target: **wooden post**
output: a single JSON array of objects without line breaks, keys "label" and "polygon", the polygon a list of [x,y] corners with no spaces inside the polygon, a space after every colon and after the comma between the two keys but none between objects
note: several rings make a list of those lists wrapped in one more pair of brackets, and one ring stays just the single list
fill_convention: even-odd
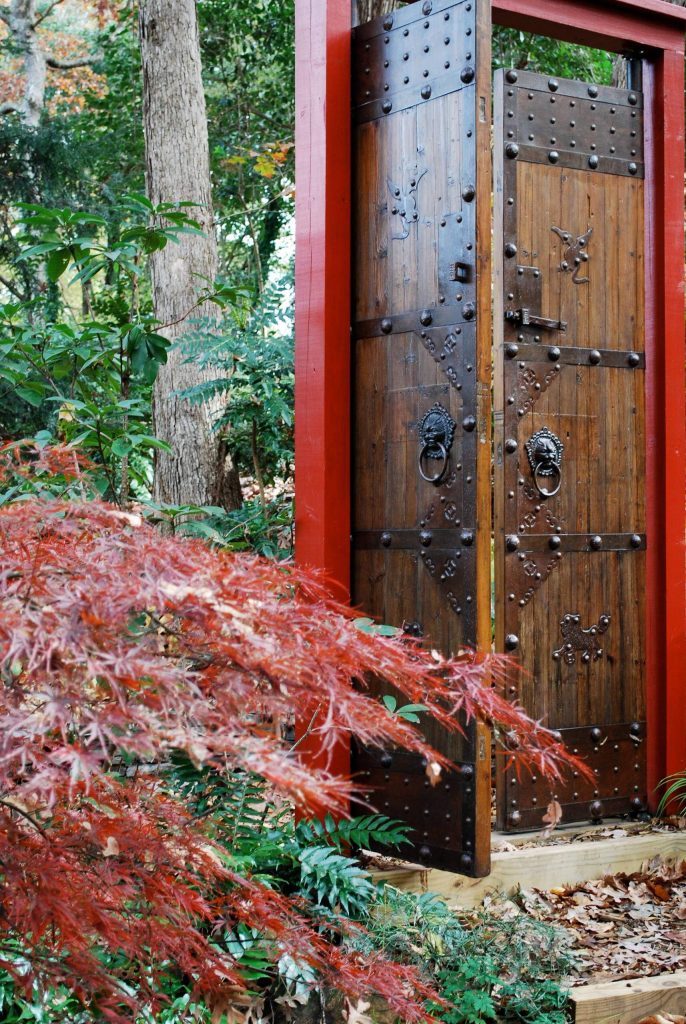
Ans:
[{"label": "wooden post", "polygon": [[[336,596],[345,602],[349,598],[350,576],[350,82],[351,4],[337,0],[296,0],[296,386],[295,409],[296,477],[296,556],[299,564],[323,569]],[[338,774],[349,774],[349,750],[347,744],[338,748],[328,766]],[[304,742],[300,749],[309,763],[320,765],[318,744]]]}]

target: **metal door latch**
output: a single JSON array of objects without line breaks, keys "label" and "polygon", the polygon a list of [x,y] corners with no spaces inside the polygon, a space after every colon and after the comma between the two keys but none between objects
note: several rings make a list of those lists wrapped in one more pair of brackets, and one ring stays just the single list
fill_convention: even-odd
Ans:
[{"label": "metal door latch", "polygon": [[514,310],[507,310],[505,313],[505,319],[510,323],[520,326],[529,326],[536,327],[547,330],[559,331],[563,332],[567,330],[567,323],[563,321],[550,319],[531,313],[529,309],[525,308]]}]

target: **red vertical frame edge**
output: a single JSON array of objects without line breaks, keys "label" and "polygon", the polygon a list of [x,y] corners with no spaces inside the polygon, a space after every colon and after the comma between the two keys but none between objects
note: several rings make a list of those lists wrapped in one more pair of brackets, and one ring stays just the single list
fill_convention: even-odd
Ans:
[{"label": "red vertical frame edge", "polygon": [[[295,523],[297,563],[324,571],[334,597],[347,602],[350,591],[350,452],[351,430],[350,343],[351,216],[350,211],[351,126],[350,101],[351,55],[351,5],[349,0],[296,0],[296,207],[295,418],[296,486]],[[347,776],[350,771],[349,744],[339,746],[323,766],[315,733],[310,743],[306,735],[300,745],[300,755],[307,763]],[[301,739],[309,723],[298,722]]]},{"label": "red vertical frame edge", "polygon": [[[649,251],[646,276],[648,373],[647,384],[648,628],[647,632],[648,782],[652,790],[664,775],[686,768],[686,349],[684,341],[684,45],[686,10],[661,0],[607,0],[600,8],[589,0],[492,0],[493,21],[571,41],[612,50],[646,47],[645,87],[649,102],[648,174],[646,199]],[[296,471],[297,477],[296,556],[299,563],[324,569],[339,597],[348,597],[350,584],[350,172],[350,53],[351,19],[349,0],[296,0]],[[349,771],[348,751],[340,749],[332,767],[343,774]],[[305,748],[307,761],[316,762],[317,750]]]}]

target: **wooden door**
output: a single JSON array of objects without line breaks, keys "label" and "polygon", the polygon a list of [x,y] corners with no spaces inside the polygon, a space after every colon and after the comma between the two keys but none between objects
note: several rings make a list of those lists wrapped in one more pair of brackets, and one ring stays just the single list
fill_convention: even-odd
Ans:
[{"label": "wooden door", "polygon": [[[469,645],[490,646],[490,143],[490,10],[485,0],[425,0],[359,27],[354,34],[353,112],[355,153],[353,186],[354,232],[353,383],[354,398],[353,601],[360,609],[448,654]],[[409,859],[477,876],[489,870],[490,824],[490,749],[488,732],[470,725],[463,738],[427,723],[426,737],[454,762],[454,770],[432,789],[420,758],[403,751],[353,750],[353,770],[373,791],[372,800],[379,809],[412,825],[414,847]]]},{"label": "wooden door", "polygon": [[552,791],[543,778],[519,779],[513,771],[500,776],[498,821],[501,828],[522,829],[539,826],[552,796],[561,804],[564,822],[639,811],[646,801],[645,726],[645,529],[644,158],[643,94],[511,70],[497,73],[495,89],[495,266],[495,485],[496,641],[499,649],[511,652],[523,666],[520,686],[511,691],[531,715],[560,732],[562,739],[594,768],[594,784],[572,778]]}]

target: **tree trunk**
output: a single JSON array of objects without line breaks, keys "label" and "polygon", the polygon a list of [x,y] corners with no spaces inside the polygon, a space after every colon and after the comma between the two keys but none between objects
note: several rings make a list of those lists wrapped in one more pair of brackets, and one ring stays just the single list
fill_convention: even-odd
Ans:
[{"label": "tree trunk", "polygon": [[[178,244],[171,243],[150,258],[155,316],[165,327],[161,332],[175,342],[189,330],[188,318],[199,292],[215,281],[218,260],[213,221],[208,138],[195,0],[140,0],[139,19],[143,77],[145,142],[148,194],[153,203],[187,201],[198,203],[190,212],[203,228],[203,235],[182,235]],[[226,403],[222,397],[193,405],[178,393],[216,378],[216,374],[190,363],[180,345],[172,345],[167,365],[161,368],[154,388],[154,422],[156,436],[171,445],[171,453],[157,452],[153,493],[157,502],[175,505],[219,505],[229,510],[240,507],[242,499],[238,475],[229,454],[225,439],[214,429]],[[217,307],[206,303],[190,315],[208,320],[217,317]]]},{"label": "tree trunk", "polygon": [[402,5],[396,0],[352,0],[353,25],[363,24],[378,16],[389,12]]},{"label": "tree trunk", "polygon": [[24,123],[30,127],[38,127],[44,106],[47,66],[46,57],[39,44],[35,27],[36,19],[35,0],[13,0],[8,15],[8,25],[14,44],[23,55],[25,82],[24,94],[19,111]]}]

